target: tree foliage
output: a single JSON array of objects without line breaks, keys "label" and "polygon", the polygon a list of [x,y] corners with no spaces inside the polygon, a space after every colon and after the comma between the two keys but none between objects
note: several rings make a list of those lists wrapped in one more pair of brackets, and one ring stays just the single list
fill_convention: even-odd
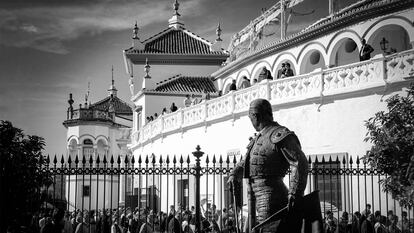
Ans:
[{"label": "tree foliage", "polygon": [[371,166],[388,174],[381,182],[384,190],[392,194],[393,198],[399,201],[402,205],[407,207],[414,205],[414,85],[413,83],[407,91],[407,97],[395,95],[386,100],[388,112],[383,111],[377,112],[374,117],[370,118],[365,124],[368,130],[366,141],[370,141],[373,145],[366,157]]},{"label": "tree foliage", "polygon": [[47,174],[43,173],[40,169],[46,162],[43,158],[42,153],[45,143],[43,138],[37,136],[25,135],[22,130],[15,127],[8,121],[0,121],[0,166],[1,188],[2,197],[0,200],[1,217],[0,218],[1,232],[4,232],[4,227],[14,224],[23,225],[27,224],[28,215],[39,209],[41,201],[39,197],[39,193],[42,186],[50,184],[51,180]]}]

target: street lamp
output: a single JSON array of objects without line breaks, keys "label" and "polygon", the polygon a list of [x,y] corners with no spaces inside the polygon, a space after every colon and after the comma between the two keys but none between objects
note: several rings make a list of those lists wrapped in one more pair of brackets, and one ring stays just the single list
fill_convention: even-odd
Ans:
[{"label": "street lamp", "polygon": [[380,45],[381,49],[385,55],[387,53],[388,47],[389,42],[385,39],[385,38],[384,36],[380,42]]}]

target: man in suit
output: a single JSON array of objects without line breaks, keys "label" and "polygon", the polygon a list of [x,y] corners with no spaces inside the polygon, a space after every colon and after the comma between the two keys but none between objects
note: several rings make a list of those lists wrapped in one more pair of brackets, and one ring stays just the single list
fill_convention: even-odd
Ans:
[{"label": "man in suit", "polygon": [[290,68],[290,63],[287,62],[286,65],[285,77],[289,77],[294,76],[293,70]]},{"label": "man in suit", "polygon": [[275,79],[279,79],[284,77],[284,74],[286,70],[286,66],[284,62],[283,64],[282,62],[281,67],[278,71],[277,74],[277,78]]},{"label": "man in suit", "polygon": [[375,50],[368,44],[367,44],[365,39],[361,39],[363,40],[361,41],[362,45],[359,55],[360,57],[360,61],[363,61],[368,60],[372,57],[371,56],[370,54]]}]

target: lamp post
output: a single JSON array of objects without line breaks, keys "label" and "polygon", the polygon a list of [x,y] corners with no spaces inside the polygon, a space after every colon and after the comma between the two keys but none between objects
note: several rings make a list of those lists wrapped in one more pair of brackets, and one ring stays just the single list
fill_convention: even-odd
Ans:
[{"label": "lamp post", "polygon": [[387,49],[388,51],[388,44],[389,44],[388,40],[384,39],[386,38],[384,36],[380,42],[380,44],[381,50],[382,50],[384,54],[388,54]]}]

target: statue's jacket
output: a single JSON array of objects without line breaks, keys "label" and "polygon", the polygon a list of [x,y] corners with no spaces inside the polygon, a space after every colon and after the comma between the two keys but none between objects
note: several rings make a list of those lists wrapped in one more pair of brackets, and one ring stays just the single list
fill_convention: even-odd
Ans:
[{"label": "statue's jacket", "polygon": [[253,139],[252,137],[249,144],[247,147],[247,152],[243,159],[236,165],[232,173],[236,180],[241,180],[241,178],[255,179],[259,178],[272,179],[282,179],[286,174],[290,166],[291,170],[289,189],[289,194],[297,196],[303,196],[307,181],[308,169],[308,163],[306,157],[302,151],[300,143],[294,132],[285,127],[274,122],[261,130]]}]

